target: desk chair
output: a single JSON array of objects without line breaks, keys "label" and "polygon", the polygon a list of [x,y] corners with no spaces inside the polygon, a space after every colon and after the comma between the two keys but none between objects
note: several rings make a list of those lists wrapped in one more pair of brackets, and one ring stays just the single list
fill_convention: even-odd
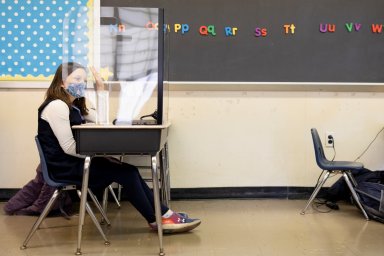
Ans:
[{"label": "desk chair", "polygon": [[355,190],[355,188],[357,185],[356,181],[355,181],[351,172],[355,170],[359,170],[363,169],[363,164],[361,163],[349,161],[329,161],[325,156],[321,140],[316,129],[312,127],[311,131],[315,153],[317,165],[323,170],[325,170],[325,174],[322,180],[318,183],[313,192],[305,207],[301,212],[302,216],[313,201],[316,197],[321,188],[324,184],[331,174],[341,174],[343,177],[349,188],[354,200],[358,207],[362,212],[366,219],[369,220],[369,218],[365,210],[360,202],[359,197]]},{"label": "desk chair", "polygon": [[[58,181],[52,179],[48,170],[44,154],[37,136],[36,135],[35,139],[38,149],[43,177],[45,182],[52,187],[56,188],[53,194],[48,203],[39,217],[31,229],[21,247],[21,249],[26,249],[28,243],[34,234],[50,211],[55,202],[59,197],[62,192],[68,190],[77,190],[77,194],[81,197],[81,191],[76,188],[79,186],[79,182],[63,181]],[[110,243],[106,237],[100,225],[91,208],[87,202],[86,206],[86,210],[90,216],[95,225],[99,231],[104,240],[104,245],[109,245]],[[103,217],[106,223],[110,226],[110,222],[97,199],[90,189],[88,189],[88,193]]]}]

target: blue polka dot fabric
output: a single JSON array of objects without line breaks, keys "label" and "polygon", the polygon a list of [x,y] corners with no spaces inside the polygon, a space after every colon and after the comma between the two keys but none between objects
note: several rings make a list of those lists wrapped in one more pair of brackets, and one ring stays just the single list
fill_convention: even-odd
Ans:
[{"label": "blue polka dot fabric", "polygon": [[88,17],[89,7],[87,6],[88,0],[18,0],[0,0],[0,77],[10,76],[11,77],[24,77],[31,76],[36,77],[40,76],[47,77],[53,74],[58,66],[63,62],[74,61],[82,64],[86,66],[88,62],[88,48],[89,38]]}]

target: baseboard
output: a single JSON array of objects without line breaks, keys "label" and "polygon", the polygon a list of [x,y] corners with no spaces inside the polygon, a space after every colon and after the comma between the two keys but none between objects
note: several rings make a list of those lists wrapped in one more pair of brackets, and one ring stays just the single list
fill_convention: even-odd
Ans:
[{"label": "baseboard", "polygon": [[0,189],[0,201],[7,201],[19,191],[21,189]]},{"label": "baseboard", "polygon": [[[308,199],[310,195],[313,191],[313,187],[217,187],[213,188],[171,188],[171,199],[174,200],[203,199],[293,199]],[[0,189],[0,201],[7,201],[20,190],[18,189]],[[123,188],[121,197],[125,201],[127,197]]]},{"label": "baseboard", "polygon": [[313,187],[219,187],[215,188],[179,188],[171,189],[171,200],[194,199],[262,199],[308,199],[313,191]]}]

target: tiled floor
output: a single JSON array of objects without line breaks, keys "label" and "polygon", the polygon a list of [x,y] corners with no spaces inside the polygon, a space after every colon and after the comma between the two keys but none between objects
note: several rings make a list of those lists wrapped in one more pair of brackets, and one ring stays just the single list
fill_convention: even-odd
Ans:
[{"label": "tiled floor", "polygon": [[[186,234],[168,235],[164,236],[164,246],[166,255],[173,256],[189,256],[193,255],[204,256],[241,256],[245,255],[254,256],[280,256],[295,255],[332,256],[337,255],[350,256],[384,256],[384,224],[373,221],[366,221],[355,207],[342,204],[340,210],[327,213],[320,213],[310,209],[306,215],[300,215],[301,208],[305,205],[305,201],[299,200],[203,200],[201,201],[172,201],[172,208],[179,211],[186,211],[193,217],[198,217],[202,219],[202,224],[195,230]],[[26,250],[19,249],[27,233],[37,217],[15,216],[7,216],[1,213],[0,218],[1,225],[0,248],[0,256],[7,256],[22,255],[29,256],[74,255],[77,238],[77,215],[68,221],[61,217],[49,217],[42,225],[30,242]],[[112,228],[106,229],[112,245],[105,246],[100,236],[87,216],[82,249],[84,255],[109,255],[113,256],[132,255],[158,255],[158,241],[156,233],[150,232],[144,220],[129,203],[123,202],[122,209],[118,210],[111,201],[108,214],[112,222]],[[1,207],[5,204],[0,202]]]}]

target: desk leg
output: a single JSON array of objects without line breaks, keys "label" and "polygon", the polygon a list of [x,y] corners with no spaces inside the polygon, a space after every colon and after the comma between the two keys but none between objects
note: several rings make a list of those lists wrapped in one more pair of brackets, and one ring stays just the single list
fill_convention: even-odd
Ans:
[{"label": "desk leg", "polygon": [[162,202],[169,207],[170,207],[170,181],[169,168],[168,147],[166,142],[163,148],[160,152],[160,163],[161,173],[160,171],[161,179],[161,190]]},{"label": "desk leg", "polygon": [[166,183],[166,199],[169,206],[169,202],[171,199],[171,192],[170,177],[169,160],[168,148],[168,144],[166,142],[164,146],[165,164],[166,166],[165,171],[166,175],[165,179]]},{"label": "desk leg", "polygon": [[152,171],[153,188],[155,209],[156,223],[157,223],[159,242],[160,250],[159,254],[160,256],[164,256],[165,255],[163,247],[163,237],[162,222],[161,209],[160,204],[159,183],[158,175],[157,170],[157,157],[156,155],[151,157]]},{"label": "desk leg", "polygon": [[82,254],[81,250],[82,230],[84,223],[85,214],[87,197],[88,184],[89,174],[89,170],[91,159],[90,155],[85,158],[84,167],[83,178],[81,194],[80,207],[79,214],[78,235],[77,250],[75,254],[76,255],[80,255]]}]

